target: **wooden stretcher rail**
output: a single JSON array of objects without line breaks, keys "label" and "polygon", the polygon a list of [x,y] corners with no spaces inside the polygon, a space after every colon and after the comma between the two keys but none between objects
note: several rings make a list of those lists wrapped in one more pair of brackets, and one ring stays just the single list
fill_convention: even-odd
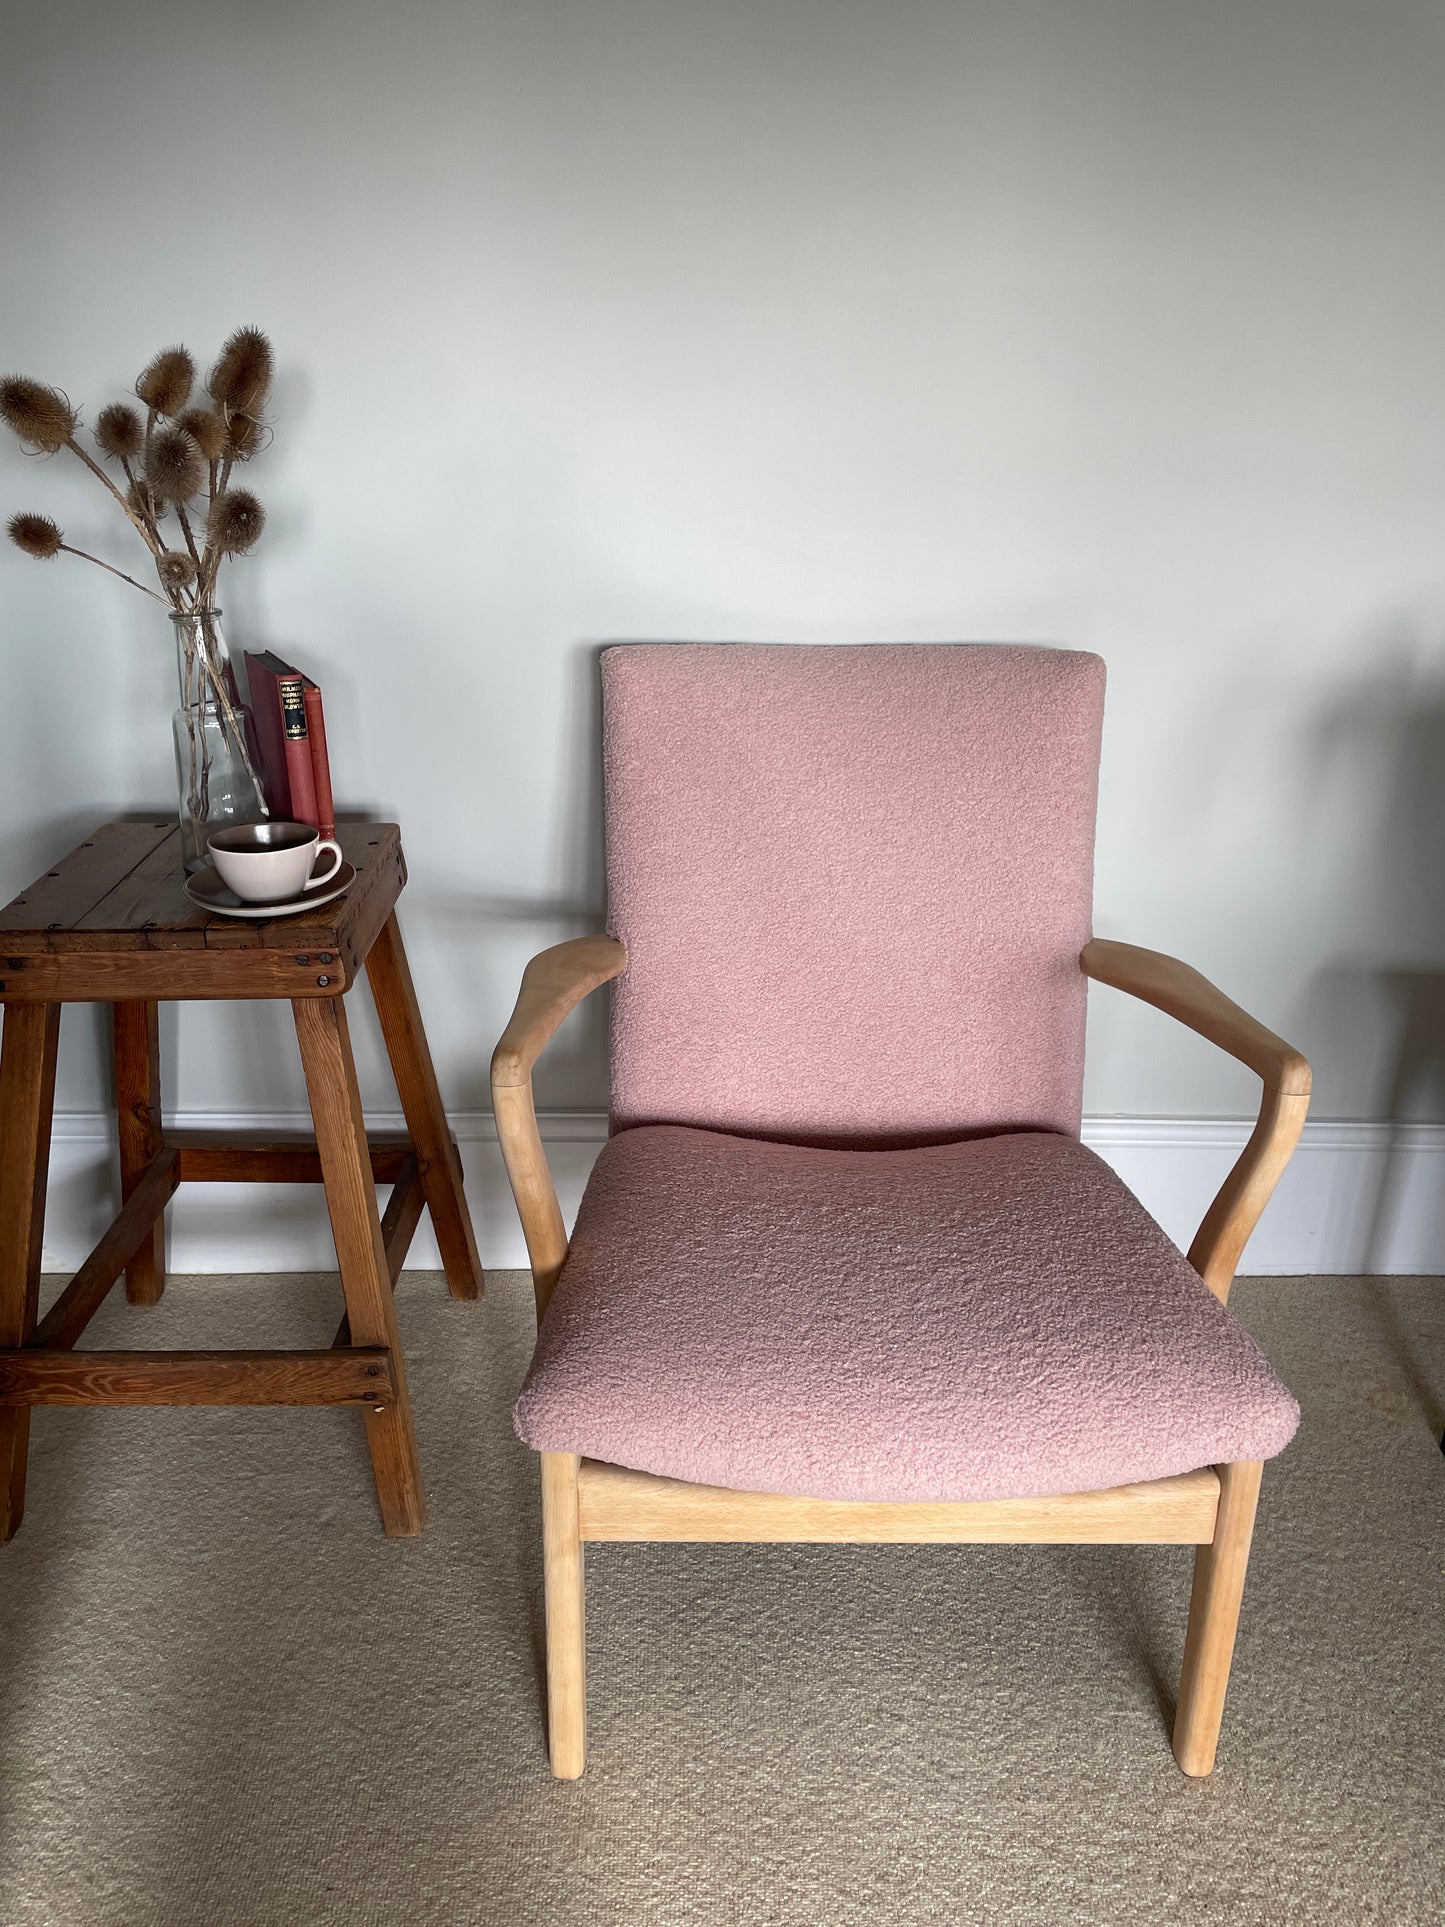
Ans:
[{"label": "wooden stretcher rail", "polygon": [[[223,1138],[205,1131],[166,1131],[163,1143],[179,1152],[181,1182],[322,1183],[324,1178],[314,1138],[237,1137]],[[397,1183],[413,1154],[410,1138],[395,1135],[370,1137],[369,1146],[372,1175],[376,1183]]]},{"label": "wooden stretcher rail", "polygon": [[362,1405],[380,1409],[395,1403],[396,1387],[390,1356],[383,1348],[314,1351],[61,1351],[37,1348],[0,1352],[0,1405],[132,1406],[137,1405]]},{"label": "wooden stretcher rail", "polygon": [[578,1511],[583,1541],[833,1542],[838,1543],[1090,1543],[1207,1544],[1213,1539],[1220,1492],[1219,1475],[1211,1468],[1146,1483],[1041,1498],[949,1503],[894,1503],[821,1500],[699,1486],[583,1458],[578,1475]]}]

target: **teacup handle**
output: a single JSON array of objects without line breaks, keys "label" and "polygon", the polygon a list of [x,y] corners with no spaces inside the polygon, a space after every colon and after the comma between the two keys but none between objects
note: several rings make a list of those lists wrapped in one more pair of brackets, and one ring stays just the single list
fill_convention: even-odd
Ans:
[{"label": "teacup handle", "polygon": [[[339,844],[332,839],[322,839],[318,843],[314,857],[312,871],[306,886],[308,890],[335,877],[344,860]],[[315,866],[323,854],[329,851],[332,855],[333,859],[331,867],[318,876]]]}]

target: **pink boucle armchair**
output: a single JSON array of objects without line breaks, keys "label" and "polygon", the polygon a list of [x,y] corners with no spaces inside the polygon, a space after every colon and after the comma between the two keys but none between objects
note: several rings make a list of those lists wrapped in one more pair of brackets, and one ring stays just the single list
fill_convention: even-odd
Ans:
[{"label": "pink boucle armchair", "polygon": [[[560,945],[533,960],[492,1066],[495,1115],[536,1278],[540,1334],[515,1421],[542,1460],[551,1760],[560,1778],[584,1768],[583,1544],[587,1539],[1183,1543],[1198,1549],[1173,1750],[1187,1774],[1208,1774],[1214,1759],[1262,1468],[1293,1436],[1299,1409],[1224,1303],[1241,1251],[1299,1135],[1310,1092],[1306,1061],[1188,968],[1156,953],[1091,938],[1092,850],[1104,672],[1098,657],[1069,651],[977,646],[633,646],[603,652],[609,935]],[[1257,1128],[1184,1258],[1108,1168],[1079,1142],[1087,977],[1153,1002],[1253,1068],[1265,1085]],[[529,1079],[537,1056],[570,1008],[612,978],[612,1133],[591,1177],[569,1245],[537,1132]]]}]

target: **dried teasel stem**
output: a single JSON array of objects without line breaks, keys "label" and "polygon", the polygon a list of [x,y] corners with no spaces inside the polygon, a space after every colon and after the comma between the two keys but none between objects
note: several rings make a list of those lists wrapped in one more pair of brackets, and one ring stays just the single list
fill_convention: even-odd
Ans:
[{"label": "dried teasel stem", "polygon": [[130,488],[130,497],[145,526],[148,539],[157,553],[164,551],[166,545],[160,533],[158,519],[151,511],[149,489],[141,487],[141,481],[127,459],[122,458],[121,465]]},{"label": "dried teasel stem", "polygon": [[182,622],[177,624],[182,655],[182,713],[185,719],[188,753],[186,805],[193,820],[204,821],[201,793],[200,770],[203,761],[194,695],[197,661],[197,647],[192,623]]},{"label": "dried teasel stem", "polygon": [[[246,770],[255,786],[263,816],[269,817],[270,811],[263,784],[251,758],[243,723],[225,675],[219,667],[219,647],[214,627],[215,611],[204,604],[198,586],[194,610],[183,612],[191,619],[181,625],[188,666],[192,650],[197,655],[202,676],[210,685],[227,726],[231,732]],[[192,628],[200,638],[198,644],[195,635],[185,635]]]},{"label": "dried teasel stem", "polygon": [[227,493],[235,458],[234,454],[229,448],[219,464],[219,477],[213,464],[208,503],[207,528],[202,570],[202,582],[207,585],[207,594],[213,591],[223,554],[216,546],[212,532],[217,502]]},{"label": "dried teasel stem", "polygon": [[87,549],[74,549],[64,540],[60,545],[66,555],[78,555],[86,563],[93,563],[98,568],[108,568],[113,576],[119,576],[122,582],[128,582],[134,590],[141,590],[141,594],[149,596],[151,601],[156,601],[170,607],[167,595],[159,595],[145,587],[145,582],[137,582],[134,576],[128,576],[122,568],[117,568],[111,563],[103,563],[97,555],[91,555]]},{"label": "dried teasel stem", "polygon": [[89,561],[113,574],[123,581],[139,589],[144,594],[166,606],[170,606],[168,599],[156,593],[112,565],[69,544],[61,544],[61,551]]},{"label": "dried teasel stem", "polygon": [[104,563],[88,549],[78,549],[66,539],[66,533],[50,515],[11,515],[5,531],[17,548],[34,557],[41,563],[47,563],[56,555],[78,555],[83,563],[91,563],[115,576],[154,601],[162,601],[163,597],[110,563]]},{"label": "dried teasel stem", "polygon": [[157,601],[165,601],[162,597],[111,564],[66,542],[62,531],[52,518],[41,514],[22,512],[12,517],[7,526],[7,533],[16,545],[35,559],[48,560],[60,553],[67,553],[88,561],[114,575]]},{"label": "dried teasel stem", "polygon": [[157,594],[122,571],[105,561],[66,543],[61,543],[60,552],[71,554],[91,562],[134,587],[138,588],[142,593],[166,606],[170,606],[167,598]]},{"label": "dried teasel stem", "polygon": [[64,445],[96,476],[115,499],[128,519],[154,554],[163,546],[148,530],[144,521],[132,508],[127,499],[75,438],[71,435]]},{"label": "dried teasel stem", "polygon": [[184,539],[191,558],[195,564],[197,577],[199,578],[201,566],[201,557],[196,544],[190,523],[183,505],[177,502],[174,506]]}]

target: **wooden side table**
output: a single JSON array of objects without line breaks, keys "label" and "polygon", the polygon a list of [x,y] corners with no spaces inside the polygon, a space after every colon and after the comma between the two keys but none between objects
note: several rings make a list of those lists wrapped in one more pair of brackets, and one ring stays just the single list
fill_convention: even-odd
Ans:
[{"label": "wooden side table", "polygon": [[[301,916],[269,922],[226,920],[195,908],[185,894],[178,829],[172,823],[107,823],[0,912],[0,1322],[0,1544],[18,1529],[23,1515],[30,1410],[34,1405],[356,1405],[363,1413],[385,1531],[396,1536],[421,1531],[425,1506],[392,1291],[424,1205],[430,1211],[453,1297],[476,1298],[484,1278],[463,1193],[459,1156],[446,1121],[394,910],[406,873],[396,824],[343,824],[337,837],[358,875],[346,896]],[[76,1341],[122,1272],[132,1304],[155,1305],[164,1289],[162,1215],[170,1196],[184,1180],[324,1183],[347,1313],[331,1349],[320,1351],[79,1351]],[[291,1001],[316,1134],[304,1140],[239,1141],[163,1128],[156,1011],[160,1000],[283,998]],[[43,1320],[38,1318],[38,1287],[61,1005],[82,1000],[112,1005],[123,1209]],[[343,998],[366,969],[407,1124],[407,1135],[367,1141]],[[375,1184],[394,1186],[383,1218],[378,1217]]]}]

